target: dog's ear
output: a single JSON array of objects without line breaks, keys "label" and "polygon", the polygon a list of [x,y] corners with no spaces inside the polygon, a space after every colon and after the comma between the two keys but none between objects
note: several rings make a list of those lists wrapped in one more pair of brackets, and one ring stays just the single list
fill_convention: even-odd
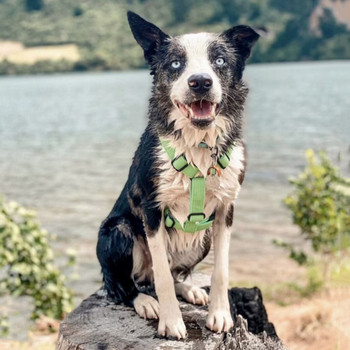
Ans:
[{"label": "dog's ear", "polygon": [[245,61],[250,55],[252,46],[253,46],[258,39],[259,39],[260,35],[250,27],[245,25],[239,25],[231,28],[223,32],[221,35],[224,39],[234,44],[235,49],[236,48]]},{"label": "dog's ear", "polygon": [[158,27],[147,21],[138,15],[130,11],[129,10],[127,14],[130,27],[135,39],[144,51],[144,55],[146,60],[151,63],[153,57],[161,46],[169,37],[168,35],[161,31]]}]

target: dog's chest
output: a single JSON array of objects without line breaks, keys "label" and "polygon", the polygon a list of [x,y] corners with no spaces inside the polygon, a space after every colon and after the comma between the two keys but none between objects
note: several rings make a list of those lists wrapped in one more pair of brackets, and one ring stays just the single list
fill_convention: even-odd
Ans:
[{"label": "dog's chest", "polygon": [[[240,189],[239,177],[244,168],[244,154],[242,146],[236,146],[232,153],[229,165],[221,171],[221,175],[207,175],[208,168],[212,165],[212,161],[208,152],[202,151],[201,157],[197,157],[197,161],[193,160],[196,165],[205,176],[205,206],[204,210],[206,217],[210,216],[219,205],[228,205],[233,202],[236,198]],[[158,200],[163,208],[169,208],[173,216],[182,223],[186,220],[189,213],[190,203],[190,195],[191,179],[182,173],[177,171],[172,167],[171,163],[166,154],[162,154],[162,164],[158,190]]]}]

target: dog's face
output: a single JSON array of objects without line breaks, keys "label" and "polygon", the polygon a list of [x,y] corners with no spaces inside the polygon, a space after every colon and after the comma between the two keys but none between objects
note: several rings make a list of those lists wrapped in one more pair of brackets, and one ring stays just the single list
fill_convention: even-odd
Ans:
[{"label": "dog's face", "polygon": [[235,85],[239,85],[246,60],[249,56],[251,48],[259,36],[254,30],[246,26],[236,26],[219,35],[206,33],[188,34],[176,37],[171,37],[164,33],[160,29],[130,11],[128,15],[130,26],[136,40],[144,50],[144,54],[154,76],[154,98],[158,101],[157,109],[161,111],[163,115],[159,115],[159,124],[171,128],[176,124],[182,127],[191,127],[197,129],[207,129],[215,126],[220,118],[230,118],[230,109],[235,103]]}]

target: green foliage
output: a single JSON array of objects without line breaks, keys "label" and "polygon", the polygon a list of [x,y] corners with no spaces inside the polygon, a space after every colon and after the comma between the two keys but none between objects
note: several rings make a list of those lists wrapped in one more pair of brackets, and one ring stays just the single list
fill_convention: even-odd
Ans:
[{"label": "green foliage", "polygon": [[[294,192],[285,198],[285,204],[291,210],[293,217],[293,222],[300,227],[301,233],[305,239],[311,242],[311,246],[313,250],[321,259],[324,269],[324,282],[328,285],[330,277],[330,265],[336,258],[345,256],[349,253],[350,243],[350,179],[345,178],[340,175],[338,170],[332,165],[329,159],[323,151],[317,157],[311,149],[306,152],[308,164],[299,177],[290,181],[294,187]],[[290,244],[279,241],[275,242],[276,245],[283,247],[289,250],[290,254],[290,258],[296,261],[300,264],[311,264],[312,261],[309,256],[305,251],[296,249]]]},{"label": "green foliage", "polygon": [[[284,2],[277,0],[271,0],[271,4],[281,11],[289,15],[284,27],[277,34],[275,39],[262,55],[262,60],[275,61],[317,60],[324,59],[346,59],[350,58],[350,50],[348,44],[350,40],[350,32],[345,25],[338,23],[330,9],[324,9],[320,21],[319,30],[321,34],[313,33],[310,29],[310,17],[314,9],[317,5],[318,1],[312,0],[304,1],[301,7],[298,0]],[[340,35],[343,38],[339,39]]]},{"label": "green foliage", "polygon": [[318,160],[312,150],[308,150],[306,154],[308,162],[308,165],[298,178],[291,181],[295,188],[294,193],[290,195],[285,199],[285,203],[292,212],[294,223],[300,227],[305,238],[311,241],[313,250],[322,254],[333,254],[334,252],[346,250],[350,247],[350,184],[349,179],[342,178],[337,169],[333,167],[325,153],[320,153]]},{"label": "green foliage", "polygon": [[236,23],[268,28],[269,35],[260,39],[249,62],[308,60],[317,59],[350,59],[350,33],[344,26],[337,23],[332,13],[326,10],[320,21],[320,37],[310,31],[310,16],[319,1],[315,0],[304,1],[302,7],[299,0],[288,1],[274,0],[128,0],[86,0],[78,2],[66,0],[55,1],[25,0],[37,9],[27,13],[22,0],[0,0],[0,40],[12,40],[21,42],[27,46],[68,43],[75,43],[83,56],[79,64],[51,65],[47,63],[17,68],[3,63],[0,68],[3,74],[31,73],[31,67],[33,72],[51,72],[53,67],[57,67],[57,71],[66,70],[115,70],[145,67],[142,51],[136,44],[132,36],[126,20],[126,10],[133,10],[172,34],[180,34],[191,31],[208,31],[219,32]]},{"label": "green foliage", "polygon": [[307,270],[307,281],[306,285],[302,285],[294,282],[290,283],[289,283],[288,287],[298,293],[301,298],[309,297],[321,289],[321,288],[324,284],[324,281],[321,275],[320,270],[318,266],[314,265],[315,266],[309,266]]},{"label": "green foliage", "polygon": [[323,14],[323,15],[320,20],[320,30],[322,34],[323,37],[327,39],[334,37],[335,35],[342,34],[347,32],[347,27],[343,24],[338,24],[333,15],[332,11],[329,9],[324,9]]},{"label": "green foliage", "polygon": [[5,336],[7,335],[9,331],[9,327],[8,320],[6,316],[0,314],[0,338],[1,336]]},{"label": "green foliage", "polygon": [[287,1],[281,0],[271,0],[270,2],[272,6],[276,8],[280,11],[283,12],[287,12],[298,15],[307,15],[311,13],[314,8],[318,5],[319,1],[320,0],[303,0],[302,4],[301,6],[300,0],[291,0]]},{"label": "green foliage", "polygon": [[32,317],[37,318],[40,314],[44,314],[50,317],[60,319],[66,313],[71,311],[72,307],[72,293],[65,285],[65,278],[60,271],[54,264],[54,255],[52,250],[49,245],[50,236],[47,231],[43,230],[40,226],[35,213],[20,206],[14,202],[7,203],[0,198],[0,291],[0,295],[9,294],[15,296],[21,296],[26,295],[32,297],[34,303],[34,307]]},{"label": "green foliage", "polygon": [[289,244],[281,240],[274,240],[273,243],[277,246],[289,250],[289,258],[296,261],[299,265],[304,265],[308,263],[308,257],[304,251],[297,251],[292,244]]},{"label": "green foliage", "polygon": [[25,0],[26,10],[28,12],[35,11],[39,11],[43,9],[44,5],[44,1],[42,0]]}]

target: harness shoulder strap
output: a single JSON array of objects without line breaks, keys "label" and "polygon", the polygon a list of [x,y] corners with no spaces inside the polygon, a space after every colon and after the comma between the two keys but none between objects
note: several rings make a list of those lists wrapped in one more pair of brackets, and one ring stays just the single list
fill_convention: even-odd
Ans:
[{"label": "harness shoulder strap", "polygon": [[193,165],[188,163],[186,157],[182,154],[177,157],[175,157],[175,149],[169,145],[169,141],[165,140],[161,138],[160,141],[165,151],[169,157],[171,161],[171,163],[175,170],[176,170],[185,174],[185,175],[191,179],[195,177],[199,171],[197,167]]},{"label": "harness shoulder strap", "polygon": [[232,145],[217,161],[218,165],[223,169],[224,169],[228,166],[230,161],[230,157],[233,151],[234,147],[234,145]]}]

